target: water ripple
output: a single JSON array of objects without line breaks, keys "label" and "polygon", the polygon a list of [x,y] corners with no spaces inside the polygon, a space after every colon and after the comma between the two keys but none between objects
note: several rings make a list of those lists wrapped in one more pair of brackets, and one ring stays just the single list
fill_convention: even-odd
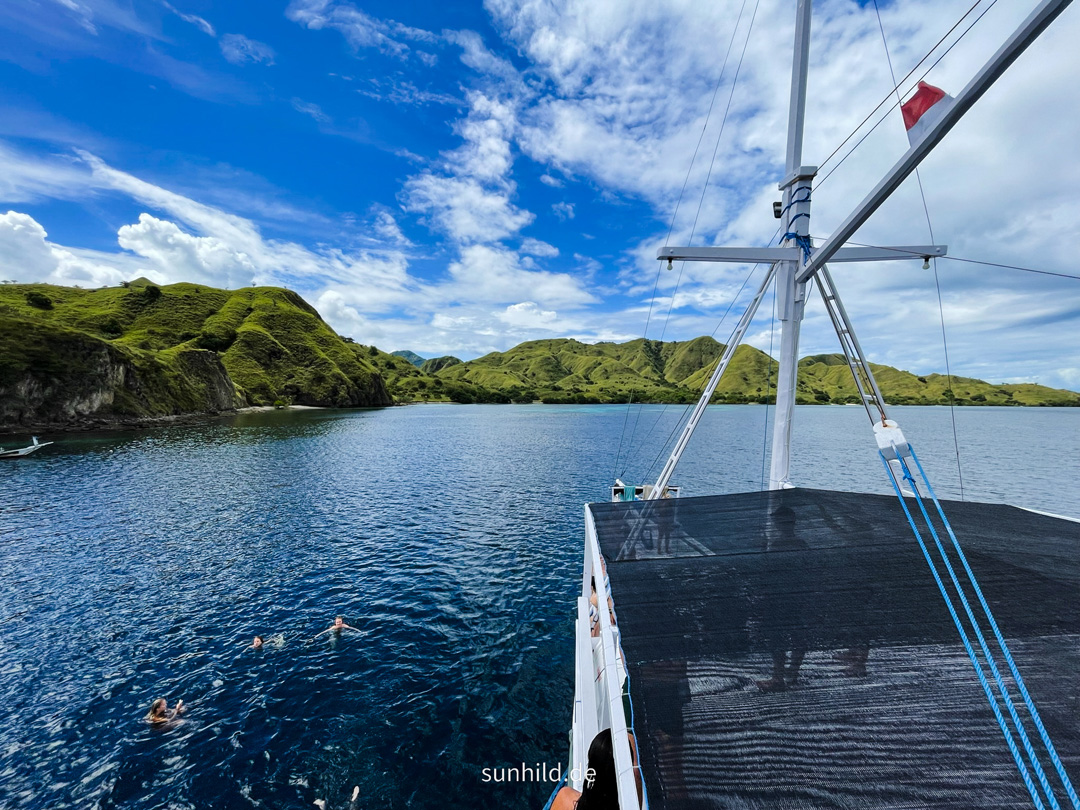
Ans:
[{"label": "water ripple", "polygon": [[[0,651],[0,806],[7,808],[311,808],[316,799],[344,809],[358,786],[363,806],[438,808],[484,803],[541,805],[550,785],[480,783],[481,768],[518,763],[559,762],[565,755],[572,689],[572,604],[580,565],[582,503],[604,497],[626,411],[622,407],[424,406],[379,411],[266,413],[141,432],[67,437],[32,459],[0,466]],[[1076,411],[971,408],[958,411],[958,431],[973,453],[964,480],[968,498],[1009,501],[1080,515],[1080,496],[1052,487],[1080,452]],[[887,492],[861,408],[799,409],[794,477],[811,486]],[[711,408],[678,476],[689,494],[754,489],[760,484],[764,407]],[[947,410],[897,409],[943,496],[959,492]],[[627,478],[643,479],[681,410],[649,406],[641,424],[658,421],[647,445],[634,452]],[[149,728],[141,718],[157,696],[185,699],[191,710],[170,728]],[[360,632],[314,638],[338,612]],[[268,637],[263,650],[248,647],[255,633]],[[1015,462],[1040,458],[1036,471]]]}]

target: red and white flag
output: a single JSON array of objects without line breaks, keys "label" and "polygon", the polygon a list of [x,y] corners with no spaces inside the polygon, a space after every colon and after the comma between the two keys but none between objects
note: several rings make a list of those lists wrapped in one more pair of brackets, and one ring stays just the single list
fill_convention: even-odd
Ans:
[{"label": "red and white flag", "polygon": [[914,146],[950,107],[954,99],[939,88],[920,81],[916,93],[901,107],[904,123],[907,130],[910,145]]}]

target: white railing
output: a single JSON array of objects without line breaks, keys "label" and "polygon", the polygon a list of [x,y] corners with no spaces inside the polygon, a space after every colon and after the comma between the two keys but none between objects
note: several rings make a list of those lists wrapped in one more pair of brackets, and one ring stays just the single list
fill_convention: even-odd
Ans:
[{"label": "white railing", "polygon": [[[608,609],[603,567],[592,512],[587,504],[585,510],[585,545],[581,595],[577,601],[577,618],[575,632],[575,695],[573,725],[571,736],[572,746],[568,784],[577,790],[581,789],[587,762],[588,748],[596,734],[607,728],[611,729],[620,808],[630,810],[639,806],[636,780],[629,742],[627,723],[623,707],[622,684],[618,663],[618,636]],[[594,655],[589,614],[589,602],[595,578],[600,630],[598,649]]]}]

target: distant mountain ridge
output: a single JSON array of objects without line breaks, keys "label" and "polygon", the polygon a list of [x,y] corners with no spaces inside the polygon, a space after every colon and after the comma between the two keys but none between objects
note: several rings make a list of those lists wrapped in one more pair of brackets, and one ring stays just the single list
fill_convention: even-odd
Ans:
[{"label": "distant mountain ridge", "polygon": [[393,356],[402,358],[419,368],[426,362],[423,357],[409,350],[399,350],[389,353]]},{"label": "distant mountain ridge", "polygon": [[[442,380],[467,383],[516,401],[542,400],[546,402],[624,402],[628,400],[655,402],[692,402],[699,396],[725,347],[708,336],[691,340],[662,342],[642,339],[621,343],[585,344],[569,338],[525,342],[505,352],[494,352],[474,360],[444,368],[436,373]],[[924,377],[883,365],[870,364],[888,403],[900,404],[1080,405],[1080,393],[1029,384],[993,384],[971,378],[953,376],[951,390],[947,376],[935,373]],[[751,346],[738,346],[730,364],[711,401],[737,403],[772,401],[775,397],[777,361]],[[814,355],[800,360],[796,398],[800,404],[859,403],[859,397],[843,354]]]},{"label": "distant mountain ridge", "polygon": [[[696,401],[724,347],[710,337],[664,342],[641,339],[620,343],[585,344],[571,338],[532,341],[467,362],[448,356],[425,360],[413,352],[387,353],[336,334],[301,296],[287,289],[260,286],[231,291],[184,283],[158,286],[139,278],[121,287],[85,290],[44,284],[0,284],[0,431],[20,428],[88,427],[224,411],[250,405],[300,404],[333,407],[380,406],[406,402],[685,403]],[[872,365],[887,402],[894,404],[1080,405],[1080,394],[1031,384],[995,385],[966,377],[920,376],[886,366]],[[767,354],[746,345],[739,347],[712,400],[718,403],[764,403],[775,399],[776,363]],[[850,372],[841,354],[807,356],[800,362],[797,401],[806,404],[859,402]]]}]

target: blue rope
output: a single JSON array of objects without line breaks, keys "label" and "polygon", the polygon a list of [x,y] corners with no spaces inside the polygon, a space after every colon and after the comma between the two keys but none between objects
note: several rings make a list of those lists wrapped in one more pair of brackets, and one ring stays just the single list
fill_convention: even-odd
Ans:
[{"label": "blue rope", "polygon": [[[811,201],[811,188],[808,186],[799,186],[792,193],[792,199],[781,211],[781,216],[794,205],[801,203],[806,203]],[[804,190],[807,194],[801,198],[796,198],[795,195]]]},{"label": "blue rope", "polygon": [[926,485],[949,536],[993,631],[1015,681],[1074,808],[1080,808],[1080,801],[1069,779],[1038,713],[1012,656],[954,533],[945,515],[936,495],[916,454],[912,448],[912,456]]},{"label": "blue rope", "polygon": [[[994,659],[985,638],[941,542],[939,535],[932,523],[907,464],[899,456],[898,461],[904,474],[904,478],[910,485],[915,495],[922,516],[940,554],[961,602],[1011,718],[1038,779],[1053,810],[1060,810],[1060,806],[1043,770]],[[929,486],[928,480],[923,474],[923,480]]]},{"label": "blue rope", "polygon": [[[809,236],[788,231],[781,237],[779,241],[793,240],[802,251],[804,261],[808,261],[812,251],[812,245]],[[809,214],[798,214],[793,220],[803,216],[809,218]]]},{"label": "blue rope", "polygon": [[1044,806],[1002,715],[996,699],[987,681],[964,628],[927,549],[921,534],[915,523],[893,474],[883,453],[879,451],[879,455],[922,552],[960,636],[984,692],[1024,782],[1028,789],[1037,810],[1043,810]]},{"label": "blue rope", "polygon": [[566,783],[569,771],[565,771],[560,780],[556,785],[543,809],[544,810],[550,810],[551,807],[559,791]]}]

